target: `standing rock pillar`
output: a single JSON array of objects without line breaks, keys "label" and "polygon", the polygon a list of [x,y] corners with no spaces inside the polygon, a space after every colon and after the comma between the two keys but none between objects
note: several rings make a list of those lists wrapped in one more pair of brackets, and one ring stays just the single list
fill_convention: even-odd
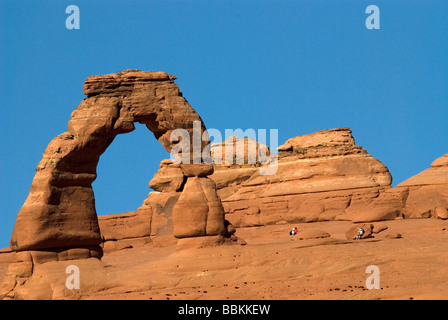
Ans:
[{"label": "standing rock pillar", "polygon": [[205,164],[182,164],[181,168],[185,176],[188,176],[187,181],[177,203],[173,209],[174,236],[178,238],[196,237],[203,236],[215,236],[224,235],[226,231],[225,224],[225,213],[219,197],[217,194],[216,183],[206,176],[213,174],[213,166]]},{"label": "standing rock pillar", "polygon": [[174,236],[179,239],[177,246],[178,249],[194,249],[209,246],[221,245],[225,243],[244,245],[247,243],[242,239],[237,237],[234,234],[236,230],[225,218],[225,212],[218,194],[216,185],[214,181],[208,177],[215,171],[213,165],[201,164],[181,164],[180,166],[187,179],[181,194],[172,212],[174,229]]}]

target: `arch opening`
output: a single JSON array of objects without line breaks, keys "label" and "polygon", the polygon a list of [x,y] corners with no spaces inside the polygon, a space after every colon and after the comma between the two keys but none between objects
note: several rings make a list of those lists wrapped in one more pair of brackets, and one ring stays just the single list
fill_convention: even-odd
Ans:
[{"label": "arch opening", "polygon": [[92,183],[95,199],[95,207],[98,216],[135,211],[140,207],[150,191],[154,191],[147,185],[159,168],[159,163],[167,157],[167,151],[152,136],[151,132],[142,124],[136,124],[134,131],[124,135],[118,135],[100,158],[97,168],[97,179]]}]

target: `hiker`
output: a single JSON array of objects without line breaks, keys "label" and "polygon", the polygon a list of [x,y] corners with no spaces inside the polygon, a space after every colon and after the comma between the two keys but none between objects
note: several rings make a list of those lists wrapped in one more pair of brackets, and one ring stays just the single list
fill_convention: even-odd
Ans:
[{"label": "hiker", "polygon": [[298,231],[297,227],[295,227],[289,232],[291,233],[289,233],[292,237],[296,235]]},{"label": "hiker", "polygon": [[356,238],[357,239],[361,239],[365,231],[364,230],[361,226],[358,230],[358,234]]}]

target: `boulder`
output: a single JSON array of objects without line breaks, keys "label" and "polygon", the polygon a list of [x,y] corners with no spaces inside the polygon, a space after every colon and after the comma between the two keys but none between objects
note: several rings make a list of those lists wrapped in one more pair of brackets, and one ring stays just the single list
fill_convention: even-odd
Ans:
[{"label": "boulder", "polygon": [[186,178],[180,166],[172,163],[170,159],[167,159],[160,162],[159,169],[149,183],[149,187],[155,191],[164,192],[176,192],[181,191],[185,183]]},{"label": "boulder", "polygon": [[445,220],[448,219],[448,209],[445,207],[437,206],[434,211],[435,217]]},{"label": "boulder", "polygon": [[180,167],[184,175],[184,176],[191,177],[204,177],[208,176],[212,174],[214,170],[213,165],[209,164],[202,163],[200,164],[180,164]]},{"label": "boulder", "polygon": [[361,238],[362,239],[373,237],[374,224],[357,224],[352,226],[346,231],[346,237],[348,240],[352,240],[357,239],[359,227],[363,228],[364,232],[364,233]]}]

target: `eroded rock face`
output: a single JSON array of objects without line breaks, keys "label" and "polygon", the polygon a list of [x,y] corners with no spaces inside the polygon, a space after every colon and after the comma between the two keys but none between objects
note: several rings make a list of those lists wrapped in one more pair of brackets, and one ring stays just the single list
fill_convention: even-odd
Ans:
[{"label": "eroded rock face", "polygon": [[[240,227],[292,222],[308,222],[328,220],[348,220],[357,223],[407,218],[435,217],[442,219],[448,219],[448,154],[435,160],[430,168],[400,184],[396,187],[391,187],[392,178],[386,166],[368,154],[366,150],[356,144],[350,130],[345,128],[318,131],[313,134],[291,138],[279,148],[277,173],[270,175],[261,175],[259,170],[264,164],[261,158],[255,157],[250,164],[248,147],[257,142],[248,138],[242,139],[232,137],[222,143],[213,143],[211,150],[214,172],[210,177],[215,183],[227,218],[233,226]],[[176,168],[165,159],[161,164],[160,169],[150,184],[162,185],[169,175],[175,185],[180,185],[187,177],[179,166]],[[265,149],[262,153],[271,154],[267,146],[257,146],[254,150]],[[226,145],[228,152],[227,162],[224,155]],[[243,163],[236,163],[236,159],[244,160]],[[167,186],[166,191],[173,190]],[[237,141],[241,142],[237,148]]]},{"label": "eroded rock face", "polygon": [[[175,77],[162,72],[146,72],[135,70],[127,70],[123,72],[100,76],[91,76],[85,81],[84,92],[87,96],[73,112],[69,121],[67,132],[63,133],[52,140],[45,151],[39,164],[28,196],[18,215],[9,246],[14,250],[32,250],[37,249],[96,246],[102,242],[95,209],[95,200],[91,185],[96,177],[96,169],[100,156],[113,141],[117,134],[131,132],[134,128],[134,122],[145,124],[168,152],[176,145],[170,141],[171,131],[180,128],[186,129],[192,138],[193,122],[200,121],[202,133],[205,128],[199,115],[183,97],[174,81]],[[153,187],[174,191],[179,190],[183,183],[169,177],[168,181],[158,183]],[[202,141],[201,147],[207,145],[209,141]]]},{"label": "eroded rock face", "polygon": [[448,154],[437,159],[432,163],[431,167],[397,185],[394,189],[398,192],[407,194],[403,215],[407,217],[419,218],[424,217],[432,217],[436,218],[447,219],[448,197]]},{"label": "eroded rock face", "polygon": [[433,162],[431,167],[399,184],[395,187],[391,188],[384,192],[377,198],[372,201],[362,208],[360,207],[354,209],[351,215],[356,222],[385,220],[397,218],[433,218],[448,219],[448,155],[444,155]]},{"label": "eroded rock face", "polygon": [[349,209],[358,206],[364,206],[390,187],[392,179],[386,166],[368,154],[366,150],[356,144],[349,128],[340,128],[319,131],[312,134],[292,138],[278,148],[279,156],[277,173],[270,175],[259,175],[259,166],[246,164],[238,166],[215,165],[215,173],[210,177],[215,180],[229,221],[236,226],[247,226],[271,224],[283,221],[292,222],[305,222],[325,220],[350,220]]},{"label": "eroded rock face", "polygon": [[[276,173],[271,175],[260,175],[260,169],[267,164],[266,160],[271,153],[267,146],[260,145],[253,139],[232,137],[221,143],[213,143],[211,149],[214,172],[210,177],[215,183],[228,220],[237,227],[264,225],[285,222],[308,222],[326,220],[361,220],[365,217],[359,210],[390,189],[392,178],[386,166],[368,154],[366,150],[356,144],[350,130],[345,128],[318,131],[313,134],[291,138],[283,145],[278,148],[278,167]],[[158,191],[174,191],[166,181],[171,177],[171,183],[179,187],[187,176],[181,173],[182,169],[164,160],[150,184],[156,186]],[[375,221],[380,214],[382,218],[395,218],[398,214],[388,203],[383,209],[380,205],[374,208],[381,213],[369,211]],[[394,197],[400,196],[394,193]]]}]

